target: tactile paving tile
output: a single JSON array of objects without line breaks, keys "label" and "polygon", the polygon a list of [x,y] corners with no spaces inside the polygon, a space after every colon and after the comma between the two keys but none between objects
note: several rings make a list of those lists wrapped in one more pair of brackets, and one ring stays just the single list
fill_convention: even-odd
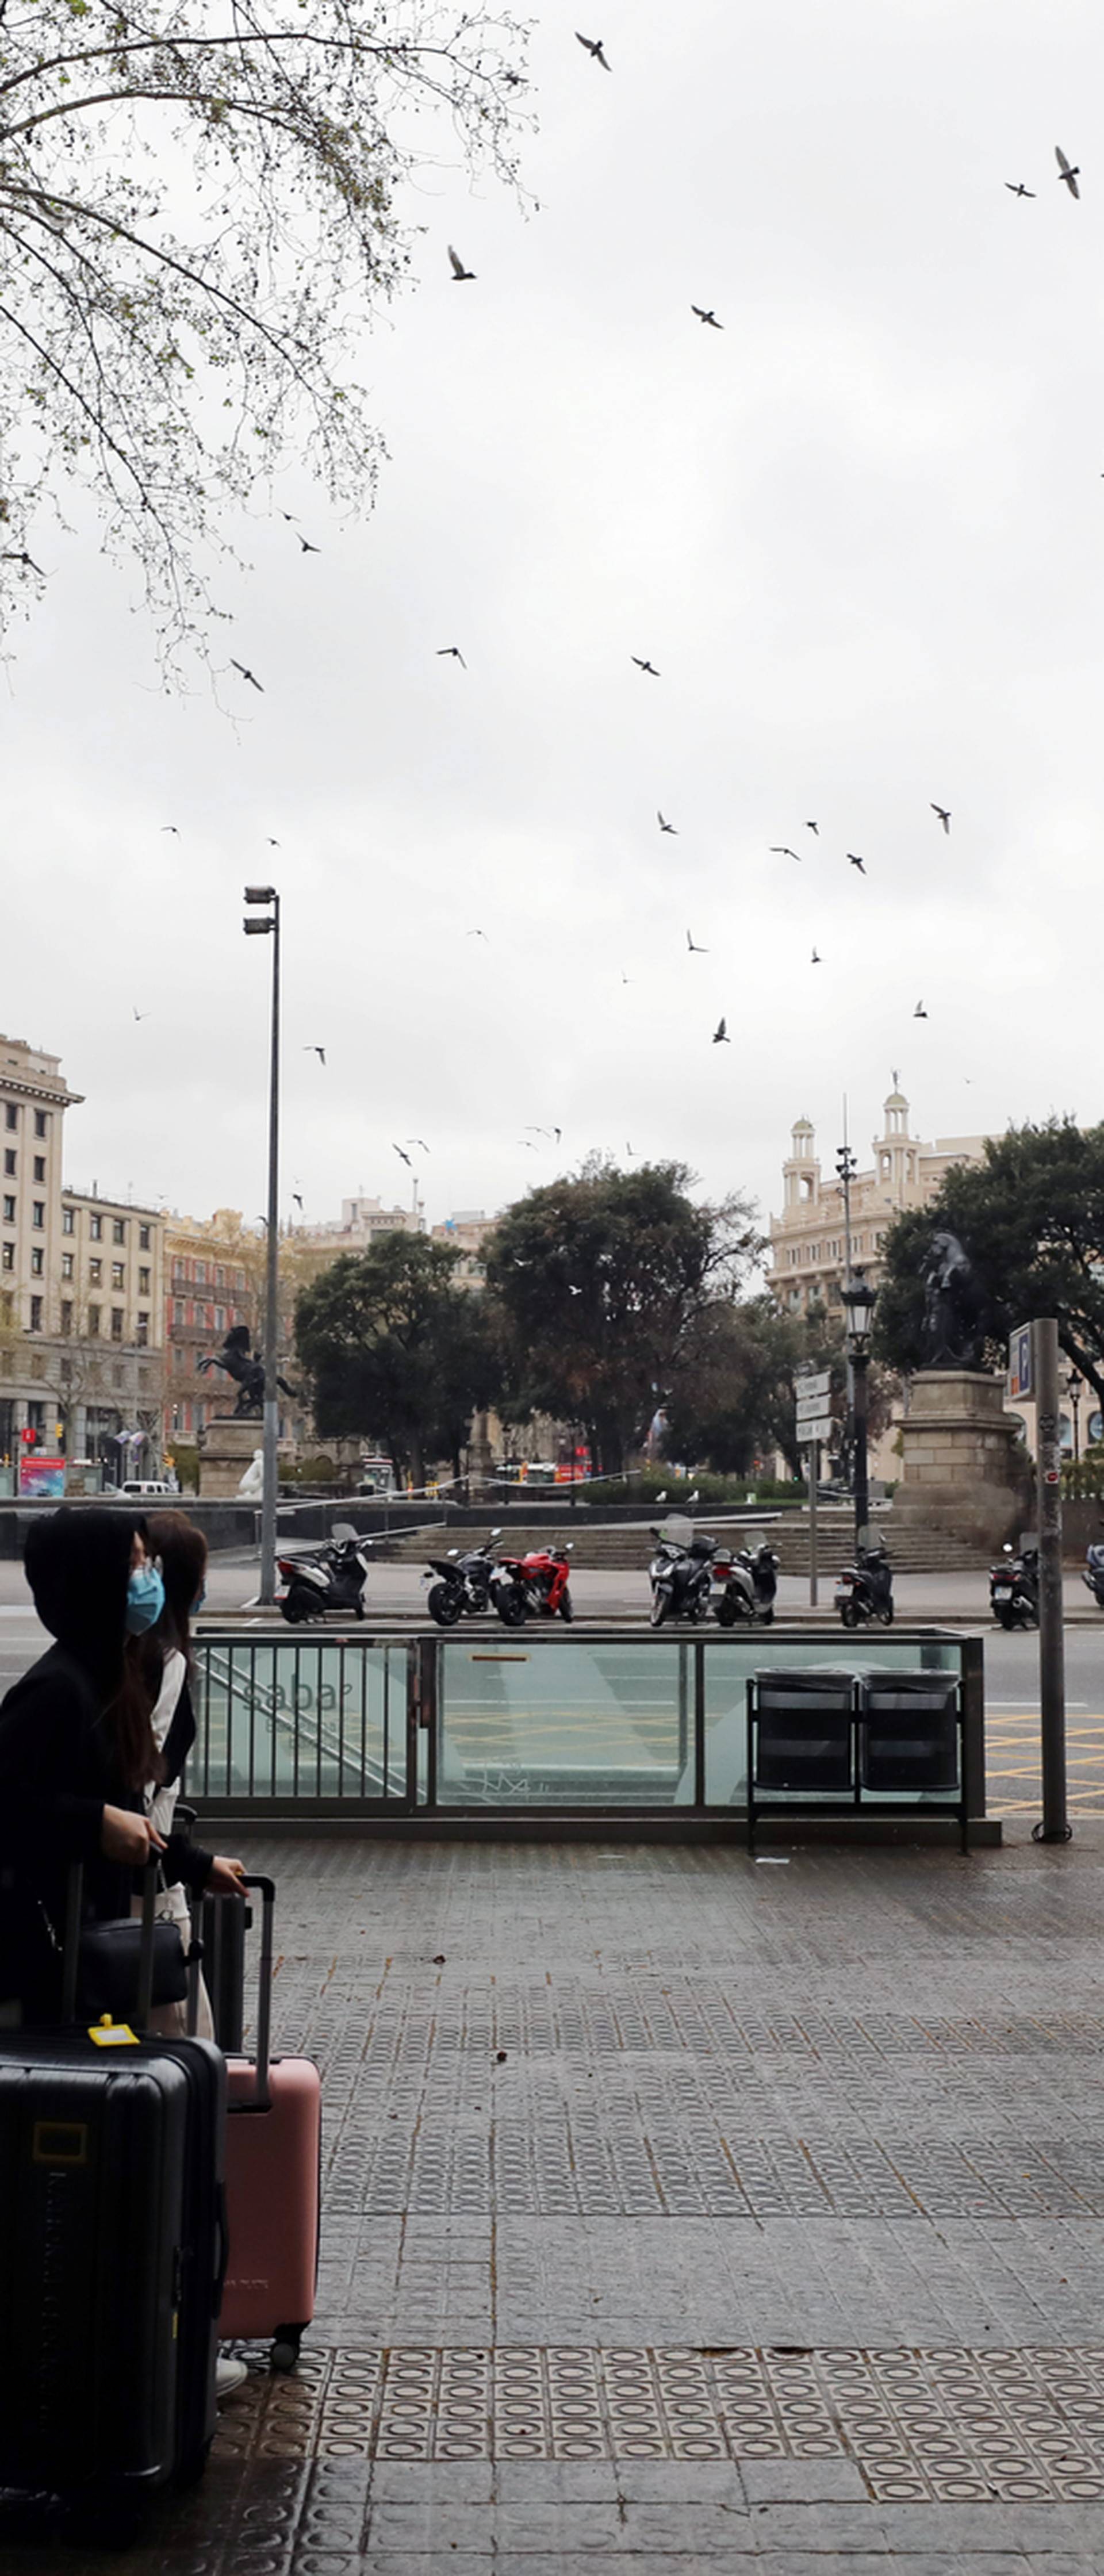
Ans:
[{"label": "tactile paving tile", "polygon": [[[437,2347],[425,2345],[312,2352],[302,2378],[283,2380],[258,2371],[221,2421],[215,2447],[219,2462],[250,2461],[252,2507],[275,2530],[293,2513],[306,2466],[344,2477],[359,2461],[725,2459],[852,2459],[875,2501],[1104,2500],[1104,2347],[986,2351],[962,2349],[785,2351],[742,2348],[706,2352],[693,2347]],[[256,2496],[255,2463],[273,2463],[263,2499]]]}]

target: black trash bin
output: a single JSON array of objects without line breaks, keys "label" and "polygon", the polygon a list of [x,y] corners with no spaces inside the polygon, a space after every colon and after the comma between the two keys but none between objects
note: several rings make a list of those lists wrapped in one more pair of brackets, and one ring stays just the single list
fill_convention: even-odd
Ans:
[{"label": "black trash bin", "polygon": [[933,1797],[955,1802],[965,1837],[965,1794],[961,1692],[958,1678],[949,1672],[923,1671],[864,1675],[859,1681],[858,1722],[860,1790],[901,1799]]},{"label": "black trash bin", "polygon": [[789,1670],[775,1668],[749,1675],[747,1686],[747,1803],[749,1847],[754,1839],[756,1815],[776,1797],[781,1801],[805,1793],[812,1798],[851,1802],[855,1794],[853,1733],[857,1690],[852,1674],[808,1667]]}]

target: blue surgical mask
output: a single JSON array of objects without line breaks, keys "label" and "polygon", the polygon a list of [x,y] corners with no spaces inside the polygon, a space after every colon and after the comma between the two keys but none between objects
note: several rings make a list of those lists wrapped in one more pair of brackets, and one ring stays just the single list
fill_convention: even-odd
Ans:
[{"label": "blue surgical mask", "polygon": [[140,1635],[153,1627],[161,1615],[165,1602],[164,1584],[160,1572],[154,1567],[146,1564],[131,1572],[128,1584],[125,1627],[128,1634]]}]

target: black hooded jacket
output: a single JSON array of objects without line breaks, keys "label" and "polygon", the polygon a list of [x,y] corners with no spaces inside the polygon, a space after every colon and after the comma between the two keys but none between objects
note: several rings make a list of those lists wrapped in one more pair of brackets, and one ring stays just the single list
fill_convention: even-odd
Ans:
[{"label": "black hooded jacket", "polygon": [[[64,1930],[68,1869],[73,1860],[83,1861],[85,1914],[100,1920],[128,1914],[136,1873],[104,1858],[100,1844],[105,1803],[142,1813],[144,1795],[121,1778],[103,1717],[122,1683],[127,1590],[134,1533],[142,1529],[141,1518],[107,1508],[62,1509],[34,1525],[27,1541],[25,1567],[38,1615],[57,1641],[7,1693],[0,1707],[0,2000],[19,1998],[25,2022],[56,2018],[60,2002],[60,1959],[54,1944]],[[199,1889],[209,1875],[212,1857],[173,1835],[165,1853],[165,1875]]]}]

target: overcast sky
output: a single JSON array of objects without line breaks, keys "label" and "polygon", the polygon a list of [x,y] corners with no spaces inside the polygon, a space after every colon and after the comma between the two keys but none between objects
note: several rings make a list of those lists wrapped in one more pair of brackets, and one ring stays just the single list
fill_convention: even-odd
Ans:
[{"label": "overcast sky", "polygon": [[[43,522],[38,552],[52,578],[0,693],[5,869],[0,1027],[57,1053],[87,1105],[69,1114],[68,1179],[192,1211],[265,1207],[267,945],[242,939],[241,884],[276,867],[286,918],[283,1211],[328,1219],[351,1192],[407,1195],[392,1142],[423,1136],[427,1215],[499,1205],[593,1149],[685,1158],[710,1194],[740,1187],[775,1209],[792,1120],[809,1114],[830,1166],[846,1090],[861,1160],[896,1067],[924,1136],[977,1133],[1054,1110],[1099,1119],[1104,669],[1104,25],[1084,0],[743,0],[578,4],[586,33],[605,37],[609,78],[577,46],[573,8],[541,7],[531,53],[540,130],[522,158],[538,214],[440,164],[411,193],[416,283],[367,340],[363,367],[390,452],[370,519],[345,527],[292,472],[278,494],[322,551],[307,558],[279,516],[245,529],[253,572],[224,588],[236,620],[227,644],[265,683],[226,691],[165,698],[133,579]],[[527,1124],[563,1128],[561,1152],[520,1146]],[[1082,170],[1080,204],[1057,181],[1056,142]],[[448,240],[478,277],[451,283]]]}]

